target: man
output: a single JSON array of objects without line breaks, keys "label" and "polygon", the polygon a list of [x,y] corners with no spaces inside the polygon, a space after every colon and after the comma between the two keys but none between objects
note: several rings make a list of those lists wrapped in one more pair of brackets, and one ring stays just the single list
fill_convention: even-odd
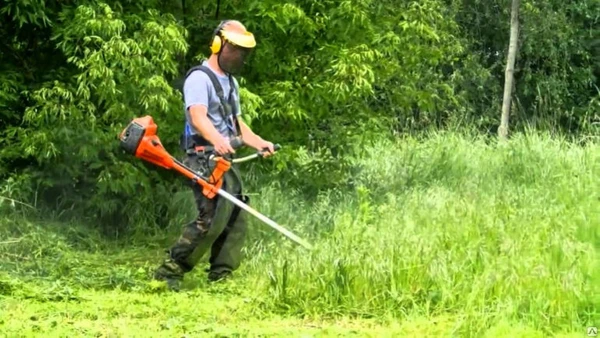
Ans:
[{"label": "man", "polygon": [[[203,155],[202,147],[208,145],[213,146],[216,152],[222,155],[230,155],[236,152],[229,143],[234,137],[241,137],[245,145],[261,150],[266,150],[265,157],[274,153],[273,143],[264,140],[256,134],[240,119],[241,109],[238,84],[233,75],[239,74],[247,56],[256,44],[254,38],[239,21],[229,20],[221,23],[215,31],[211,45],[212,53],[208,60],[203,62],[201,67],[194,67],[188,72],[183,88],[186,122],[182,145],[187,154],[182,162],[204,175],[212,171],[211,162],[207,159],[209,154]],[[177,291],[185,273],[190,272],[205,253],[210,250],[208,281],[216,281],[227,277],[240,266],[241,250],[246,232],[246,220],[245,213],[240,213],[239,207],[217,195],[211,199],[202,194],[201,187],[196,184],[192,186],[197,206],[198,214],[196,220],[185,226],[183,233],[169,251],[169,256],[155,272],[155,279],[166,280],[170,288]],[[242,194],[242,185],[239,172],[233,165],[230,170],[224,175],[222,188],[248,204],[248,197]]]}]

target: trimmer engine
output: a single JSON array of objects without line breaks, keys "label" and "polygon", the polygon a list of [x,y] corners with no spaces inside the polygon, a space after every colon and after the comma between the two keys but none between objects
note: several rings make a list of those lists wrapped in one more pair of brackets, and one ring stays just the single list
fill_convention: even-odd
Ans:
[{"label": "trimmer engine", "polygon": [[119,135],[121,147],[130,154],[149,162],[167,169],[172,169],[174,165],[174,160],[162,145],[157,135],[157,126],[154,122],[152,117],[148,115],[140,118],[135,118]]},{"label": "trimmer engine", "polygon": [[[145,135],[147,131],[148,126],[153,124],[152,118],[147,116],[146,117],[134,119],[122,132],[120,135],[120,145],[128,154],[135,155],[137,151],[139,145]],[[156,127],[155,123],[153,127]],[[157,132],[154,130],[154,134]],[[148,118],[150,121],[149,123]]]}]

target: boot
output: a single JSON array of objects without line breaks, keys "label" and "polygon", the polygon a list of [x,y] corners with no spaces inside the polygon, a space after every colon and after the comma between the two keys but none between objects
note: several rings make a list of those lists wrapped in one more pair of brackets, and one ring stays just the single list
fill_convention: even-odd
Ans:
[{"label": "boot", "polygon": [[165,281],[169,290],[177,292],[181,291],[181,285],[183,280],[184,270],[175,262],[171,259],[166,259],[161,266],[157,268],[154,274],[154,280]]},{"label": "boot", "polygon": [[225,270],[227,271],[210,271],[208,274],[207,278],[210,283],[222,281],[224,281],[232,277],[232,273],[233,272]]}]

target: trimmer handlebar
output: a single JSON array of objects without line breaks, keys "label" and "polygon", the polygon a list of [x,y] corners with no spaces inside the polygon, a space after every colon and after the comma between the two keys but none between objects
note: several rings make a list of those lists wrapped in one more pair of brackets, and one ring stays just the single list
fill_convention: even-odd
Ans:
[{"label": "trimmer handlebar", "polygon": [[[260,157],[262,158],[267,150],[268,149],[264,149],[260,151],[257,151],[256,153],[243,157],[234,159],[230,162],[235,163],[239,163],[244,162]],[[274,151],[277,151],[281,149],[281,147],[279,144],[275,144],[274,147]]]},{"label": "trimmer handlebar", "polygon": [[[231,160],[232,163],[239,163],[243,162],[260,157],[262,158],[268,149],[266,148],[262,150],[250,155],[244,157]],[[241,138],[237,137],[230,141],[230,144],[233,149],[236,150],[244,146],[244,143]],[[204,146],[202,151],[211,153],[215,152],[214,146]],[[281,145],[275,143],[274,147],[274,151],[278,151],[281,149]],[[210,159],[214,159],[220,155],[216,154],[210,156]]]}]

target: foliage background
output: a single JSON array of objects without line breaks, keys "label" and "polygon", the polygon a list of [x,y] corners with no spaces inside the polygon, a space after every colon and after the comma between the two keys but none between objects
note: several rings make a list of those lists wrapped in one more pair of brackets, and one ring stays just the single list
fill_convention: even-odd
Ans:
[{"label": "foliage background", "polygon": [[[172,223],[171,196],[181,189],[182,178],[121,153],[116,136],[134,117],[150,114],[159,126],[159,136],[171,154],[179,156],[177,144],[183,121],[181,97],[177,89],[186,70],[206,56],[212,31],[223,17],[241,20],[256,36],[259,44],[242,78],[244,117],[262,137],[283,145],[285,150],[271,161],[249,166],[251,184],[276,179],[285,187],[299,187],[310,197],[327,188],[353,185],[362,168],[358,158],[371,138],[390,138],[437,129],[467,130],[494,135],[499,120],[510,17],[508,0],[451,0],[395,1],[344,0],[262,1],[220,1],[219,18],[215,18],[217,1],[73,1],[15,0],[0,4],[0,195],[3,202],[24,201],[54,217],[83,220],[112,234],[165,228]],[[533,127],[583,141],[598,138],[600,96],[598,76],[600,72],[599,1],[587,0],[577,2],[526,0],[522,1],[521,30],[511,122],[513,132]]]}]

